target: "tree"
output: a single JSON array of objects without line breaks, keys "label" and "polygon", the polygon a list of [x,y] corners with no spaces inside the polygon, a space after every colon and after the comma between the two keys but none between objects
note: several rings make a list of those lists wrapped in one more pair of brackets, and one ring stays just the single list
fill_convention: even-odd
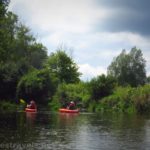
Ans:
[{"label": "tree", "polygon": [[74,61],[73,62],[72,58],[67,55],[65,51],[59,50],[57,50],[56,53],[51,53],[51,54],[48,59],[46,65],[45,63],[45,67],[49,68],[56,76],[59,79],[60,83],[66,82],[67,83],[76,83],[80,81],[79,79],[80,73],[78,72],[78,68]]},{"label": "tree", "polygon": [[122,51],[120,55],[115,58],[114,59],[108,68],[107,73],[108,71],[108,75],[110,75],[116,78],[119,84],[123,86],[130,85],[134,87],[141,85],[144,85],[146,81],[146,72],[145,68],[146,62],[144,58],[141,50],[134,47],[134,49],[133,47],[129,53],[128,52],[127,54],[125,50]]},{"label": "tree", "polygon": [[55,79],[47,69],[38,70],[34,69],[35,70],[31,71],[27,74],[22,77],[17,86],[17,95],[18,99],[22,98],[29,102],[29,101],[33,99],[37,102],[43,104],[47,103],[49,98],[53,96],[54,93],[56,88],[56,83],[55,85],[56,80]]},{"label": "tree", "polygon": [[3,99],[11,100],[15,99],[16,91],[17,84],[22,76],[27,73],[33,68],[42,69],[43,65],[43,63],[47,57],[47,50],[41,43],[37,43],[36,40],[30,32],[29,28],[18,22],[18,16],[13,13],[8,11],[7,8],[8,8],[9,0],[0,0],[0,100]]},{"label": "tree", "polygon": [[116,84],[116,82],[115,78],[114,78],[111,76],[105,76],[103,73],[102,75],[92,79],[89,84],[90,89],[91,99],[92,99],[96,101],[100,100],[102,98],[111,94],[112,94],[114,88]]},{"label": "tree", "polygon": [[19,25],[18,26],[17,31],[15,36],[16,38],[15,48],[14,55],[14,61],[19,64],[18,65],[20,70],[20,73],[25,74],[23,73],[29,72],[27,71],[33,67],[37,69],[41,69],[43,67],[43,63],[47,57],[47,51],[46,47],[44,47],[41,43],[37,43],[36,40],[30,32],[30,29],[25,26],[21,24]]},{"label": "tree", "polygon": [[11,51],[12,47],[11,47],[14,40],[14,36],[13,33],[15,28],[15,24],[17,21],[17,16],[14,14],[10,12],[7,12],[7,9],[9,2],[8,0],[1,0],[0,3],[0,65],[6,64],[4,63],[8,60],[9,60],[8,56],[11,56]]},{"label": "tree", "polygon": [[12,48],[14,40],[14,37],[15,25],[17,21],[17,16],[14,14],[10,12],[7,12],[7,8],[9,3],[9,0],[1,0],[0,3],[0,99],[10,99],[15,96],[16,74],[16,64],[11,62],[12,54]]}]

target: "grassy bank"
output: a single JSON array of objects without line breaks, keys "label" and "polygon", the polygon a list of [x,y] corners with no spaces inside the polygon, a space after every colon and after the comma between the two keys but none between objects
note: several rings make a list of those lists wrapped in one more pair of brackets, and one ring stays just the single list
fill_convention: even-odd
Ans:
[{"label": "grassy bank", "polygon": [[0,101],[0,112],[13,112],[17,110],[17,105],[14,103],[13,103],[6,101]]},{"label": "grassy bank", "polygon": [[150,111],[150,85],[144,85],[146,86],[136,87],[138,88],[124,87],[119,87],[115,90],[113,94],[109,96],[102,99],[99,103],[95,105],[95,110],[96,112],[103,111],[112,111],[127,112],[131,113],[138,112],[146,112]]}]

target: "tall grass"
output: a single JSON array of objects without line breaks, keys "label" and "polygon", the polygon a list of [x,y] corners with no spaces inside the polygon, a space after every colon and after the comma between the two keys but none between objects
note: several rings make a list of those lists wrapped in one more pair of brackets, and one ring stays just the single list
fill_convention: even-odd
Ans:
[{"label": "tall grass", "polygon": [[111,111],[113,110],[121,112],[131,112],[129,113],[138,112],[145,112],[150,111],[150,85],[146,85],[142,87],[133,88],[129,87],[120,87],[116,88],[116,89],[113,94],[109,96],[102,99],[99,103],[96,108],[96,111]]},{"label": "tall grass", "polygon": [[136,91],[135,89],[134,93],[131,98],[132,98],[132,100],[134,103],[135,107],[138,112],[144,112],[142,111],[146,112],[144,111],[150,111],[150,85],[144,85],[146,86],[136,88]]}]

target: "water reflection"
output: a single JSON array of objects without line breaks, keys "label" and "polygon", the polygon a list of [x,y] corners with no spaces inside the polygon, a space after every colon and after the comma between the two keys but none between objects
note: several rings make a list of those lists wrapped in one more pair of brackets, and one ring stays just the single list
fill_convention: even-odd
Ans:
[{"label": "water reflection", "polygon": [[76,125],[75,122],[76,124],[76,120],[79,115],[78,113],[59,113],[59,120],[61,125],[66,126],[72,126]]},{"label": "water reflection", "polygon": [[[150,147],[150,117],[143,115],[137,115],[115,114],[106,113],[104,114],[78,114],[56,113],[47,112],[31,113],[26,113],[12,113],[0,114],[0,149],[45,149],[63,149],[68,150],[72,149],[79,150],[93,150],[97,149],[104,150],[127,150],[148,150]],[[14,147],[11,145],[15,145]],[[9,148],[5,147],[8,146]]]},{"label": "water reflection", "polygon": [[28,125],[29,123],[29,127],[33,126],[34,125],[37,113],[32,112],[34,113],[28,112],[26,112],[26,121]]}]

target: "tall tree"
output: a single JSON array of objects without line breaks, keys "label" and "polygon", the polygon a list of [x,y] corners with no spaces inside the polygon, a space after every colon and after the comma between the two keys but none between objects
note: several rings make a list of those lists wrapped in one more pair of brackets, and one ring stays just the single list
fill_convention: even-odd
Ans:
[{"label": "tall tree", "polygon": [[62,50],[57,50],[56,53],[53,53],[50,55],[46,64],[46,68],[47,66],[51,71],[52,72],[56,75],[61,83],[63,82],[70,83],[74,83],[79,82],[79,78],[80,74],[78,71],[78,68],[76,64],[72,59],[72,58],[68,56],[66,52]]},{"label": "tall tree", "polygon": [[41,43],[37,43],[36,40],[30,32],[30,29],[18,22],[18,16],[13,13],[8,11],[7,9],[9,4],[9,0],[0,0],[0,99],[14,99],[16,94],[16,87],[18,82],[20,78],[32,68],[34,68],[41,69],[43,64],[43,63],[47,57],[47,50]]},{"label": "tall tree", "polygon": [[108,75],[114,76],[117,80],[119,84],[124,86],[129,85],[133,86],[134,87],[145,84],[146,80],[146,69],[145,71],[146,62],[144,58],[141,50],[134,47],[134,49],[133,47],[129,53],[128,52],[127,54],[125,50],[122,51],[120,55],[115,58],[114,59],[108,68]]},{"label": "tall tree", "polygon": [[9,0],[1,0],[0,3],[0,99],[7,99],[11,97],[14,97],[15,93],[15,89],[16,77],[15,78],[16,73],[16,69],[15,64],[10,62],[10,60],[12,56],[12,47],[14,39],[14,34],[13,34],[15,27],[15,23],[17,22],[17,18],[16,15],[10,12],[7,12],[7,8],[9,3]]},{"label": "tall tree", "polygon": [[14,26],[17,21],[17,16],[10,12],[7,12],[7,9],[9,2],[8,0],[1,0],[0,3],[0,65],[2,65],[8,60],[8,56],[12,53],[10,53],[11,48],[11,44],[13,40],[13,36]]},{"label": "tall tree", "polygon": [[44,47],[41,43],[37,43],[36,40],[30,32],[30,29],[27,27],[21,24],[19,24],[17,29],[16,36],[15,35],[16,39],[14,55],[14,60],[18,65],[20,73],[23,74],[27,72],[33,67],[37,69],[41,69],[43,64],[43,63],[47,57],[47,51],[46,47]]}]

